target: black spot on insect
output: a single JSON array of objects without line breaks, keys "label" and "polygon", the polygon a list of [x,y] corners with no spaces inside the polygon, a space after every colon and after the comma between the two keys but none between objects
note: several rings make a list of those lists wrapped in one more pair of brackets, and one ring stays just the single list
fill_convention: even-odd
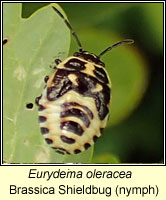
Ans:
[{"label": "black spot on insect", "polygon": [[56,150],[57,153],[64,155],[65,153],[59,150]]},{"label": "black spot on insect", "polygon": [[95,136],[93,136],[93,141],[96,142],[97,141],[99,137]]},{"label": "black spot on insect", "polygon": [[38,110],[40,111],[44,111],[42,110],[46,109],[44,106],[39,104]]},{"label": "black spot on insect", "polygon": [[57,65],[61,63],[62,61],[59,59],[55,59],[55,61],[54,61],[56,64]]},{"label": "black spot on insect", "polygon": [[38,107],[39,105],[39,100],[41,99],[42,95],[38,97],[36,97],[35,102]]},{"label": "black spot on insect", "polygon": [[87,112],[91,119],[93,119],[93,114],[91,110],[86,106],[82,106],[84,105],[80,106]]},{"label": "black spot on insect", "polygon": [[81,126],[77,122],[71,121],[63,121],[65,122],[61,122],[60,128],[63,130],[69,131],[79,136],[82,136],[83,132],[84,132]]},{"label": "black spot on insect", "polygon": [[71,106],[72,107],[73,106],[77,106],[83,108],[87,113],[92,120],[93,118],[93,113],[92,112],[87,106],[81,105],[75,102],[68,102],[64,103],[60,106],[66,109]]},{"label": "black spot on insect", "polygon": [[76,154],[80,153],[82,151],[78,149],[75,149],[74,152]]},{"label": "black spot on insect", "polygon": [[45,127],[41,127],[40,129],[42,134],[46,134],[49,133],[49,129]]},{"label": "black spot on insect", "polygon": [[47,119],[45,116],[39,116],[39,122],[45,122]]},{"label": "black spot on insect", "polygon": [[52,144],[53,142],[53,140],[49,138],[45,138],[45,140],[47,143],[48,144]]},{"label": "black spot on insect", "polygon": [[90,122],[87,116],[84,112],[80,110],[75,108],[71,108],[71,109],[66,110],[60,113],[60,116],[61,118],[66,117],[73,116],[78,118],[82,120],[86,127],[89,127],[90,123]]},{"label": "black spot on insect", "polygon": [[70,154],[67,150],[63,148],[53,147],[51,148],[53,149],[57,152],[64,155],[65,153]]},{"label": "black spot on insect", "polygon": [[45,76],[44,81],[46,84],[49,79],[49,76]]},{"label": "black spot on insect", "polygon": [[33,108],[33,103],[27,103],[26,106],[27,109],[32,110]]},{"label": "black spot on insect", "polygon": [[84,146],[85,149],[87,150],[91,145],[89,143],[85,143]]},{"label": "black spot on insect", "polygon": [[68,144],[72,144],[75,143],[75,140],[71,138],[69,138],[63,135],[60,136],[60,137],[63,142]]}]

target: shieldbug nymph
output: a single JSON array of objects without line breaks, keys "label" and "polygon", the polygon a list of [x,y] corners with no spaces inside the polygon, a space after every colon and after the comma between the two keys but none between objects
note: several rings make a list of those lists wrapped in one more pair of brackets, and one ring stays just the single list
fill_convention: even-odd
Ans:
[{"label": "shieldbug nymph", "polygon": [[46,86],[40,96],[36,98],[36,103],[38,106],[40,128],[46,142],[57,152],[63,154],[76,154],[86,150],[97,141],[106,125],[109,113],[109,109],[111,96],[111,88],[110,79],[105,69],[105,64],[100,59],[102,55],[114,48],[124,44],[132,44],[133,40],[129,39],[123,40],[107,48],[98,55],[98,56],[83,49],[80,41],[76,33],[68,21],[56,7],[52,7],[57,14],[59,15],[70,30],[76,41],[79,47],[79,51],[72,56],[67,58],[63,61],[59,60],[60,59],[55,60],[56,67],[54,73],[45,77]]}]

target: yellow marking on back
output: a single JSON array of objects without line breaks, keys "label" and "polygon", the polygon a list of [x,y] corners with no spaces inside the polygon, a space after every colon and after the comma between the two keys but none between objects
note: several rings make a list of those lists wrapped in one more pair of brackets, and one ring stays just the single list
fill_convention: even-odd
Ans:
[{"label": "yellow marking on back", "polygon": [[99,92],[103,89],[102,85],[97,83],[96,86],[96,88],[92,89],[91,92]]},{"label": "yellow marking on back", "polygon": [[71,82],[76,86],[78,86],[77,80],[77,76],[74,74],[69,74],[68,77]]},{"label": "yellow marking on back", "polygon": [[94,73],[92,72],[96,69],[95,68],[94,64],[93,64],[89,62],[90,63],[85,64],[86,69],[85,67],[85,69],[80,72],[82,72],[88,75],[92,75],[91,76],[95,77]]}]

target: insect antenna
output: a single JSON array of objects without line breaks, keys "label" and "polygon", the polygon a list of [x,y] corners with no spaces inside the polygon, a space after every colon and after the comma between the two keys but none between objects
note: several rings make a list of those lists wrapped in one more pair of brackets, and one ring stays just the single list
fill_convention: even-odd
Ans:
[{"label": "insect antenna", "polygon": [[130,39],[126,39],[124,40],[123,40],[114,44],[111,46],[107,48],[98,55],[99,58],[104,54],[109,51],[112,50],[112,49],[117,47],[123,44],[130,44],[134,43],[134,40]]},{"label": "insect antenna", "polygon": [[76,40],[77,43],[79,47],[79,51],[82,52],[83,50],[81,43],[76,33],[73,29],[71,25],[61,12],[59,10],[52,6],[52,7],[55,11],[64,21],[67,26],[70,30],[72,34]]}]

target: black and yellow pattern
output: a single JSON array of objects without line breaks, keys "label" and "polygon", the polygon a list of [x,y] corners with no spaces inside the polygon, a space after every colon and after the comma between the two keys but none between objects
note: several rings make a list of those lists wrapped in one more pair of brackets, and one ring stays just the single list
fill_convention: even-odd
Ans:
[{"label": "black and yellow pattern", "polygon": [[46,86],[41,96],[37,98],[37,104],[39,107],[39,119],[41,131],[47,143],[58,152],[63,154],[66,153],[70,154],[82,152],[87,149],[96,142],[96,141],[101,135],[101,130],[106,127],[106,122],[108,117],[110,100],[110,81],[104,68],[104,64],[101,64],[100,60],[95,55],[85,52],[74,54],[78,56],[69,57],[65,61],[60,63],[54,73],[49,78],[45,77]]}]

